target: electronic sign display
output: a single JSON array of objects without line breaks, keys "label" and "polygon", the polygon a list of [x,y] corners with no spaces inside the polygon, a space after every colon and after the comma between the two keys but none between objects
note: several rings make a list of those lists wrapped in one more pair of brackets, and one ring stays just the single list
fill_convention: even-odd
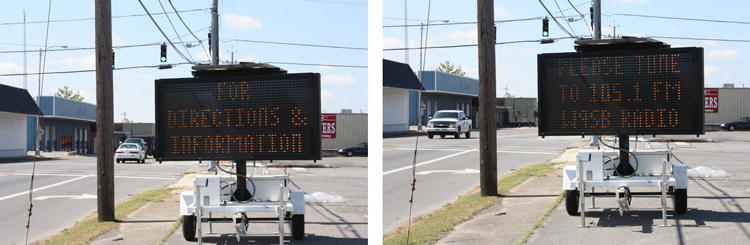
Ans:
[{"label": "electronic sign display", "polygon": [[562,135],[611,135],[704,134],[703,61],[703,48],[672,48],[670,49],[653,49],[544,54],[538,55],[538,85],[540,124],[539,122],[539,136]]},{"label": "electronic sign display", "polygon": [[162,160],[321,160],[320,74],[315,73],[259,75],[170,79],[155,80],[156,101],[157,159]]}]

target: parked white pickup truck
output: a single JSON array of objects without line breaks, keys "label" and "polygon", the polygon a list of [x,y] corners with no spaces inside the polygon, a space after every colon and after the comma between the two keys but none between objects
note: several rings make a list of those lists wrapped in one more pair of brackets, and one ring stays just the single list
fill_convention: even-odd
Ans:
[{"label": "parked white pickup truck", "polygon": [[454,135],[455,138],[460,138],[460,133],[465,133],[466,138],[470,138],[472,121],[468,118],[466,116],[464,112],[460,110],[441,110],[436,112],[434,116],[431,117],[427,124],[427,129],[428,138],[432,139],[434,135],[440,135],[443,139],[447,135]]}]

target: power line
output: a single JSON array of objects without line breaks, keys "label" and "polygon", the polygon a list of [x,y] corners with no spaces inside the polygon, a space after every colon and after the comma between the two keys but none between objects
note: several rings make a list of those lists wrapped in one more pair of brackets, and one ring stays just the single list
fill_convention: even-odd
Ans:
[{"label": "power line", "polygon": [[349,47],[341,46],[321,45],[311,44],[289,43],[283,42],[261,41],[257,40],[235,39],[230,39],[232,40],[224,41],[225,42],[229,42],[233,41],[244,42],[262,43],[271,44],[288,45],[297,46],[314,47],[327,48],[346,49],[357,50],[368,50],[367,48]]},{"label": "power line", "polygon": [[[45,75],[60,74],[83,73],[92,72],[96,72],[95,68],[94,70],[83,70],[61,71],[54,72],[32,73],[26,73],[4,74],[0,74],[0,76],[13,76],[34,75],[39,75],[43,74]],[[151,65],[149,66],[138,66],[126,67],[116,68],[113,70],[128,70],[133,69],[154,68],[158,68],[164,65]],[[170,64],[170,66],[174,66],[186,64],[194,64],[190,62],[184,62],[182,63]]]},{"label": "power line", "polygon": [[576,37],[573,35],[565,29],[553,15],[547,8],[542,1],[543,0],[539,0],[540,3],[543,7],[549,14],[552,18],[552,19],[558,26],[564,32],[574,38]]},{"label": "power line", "polygon": [[663,19],[684,20],[694,21],[711,22],[722,23],[741,24],[750,24],[750,22],[736,21],[717,20],[707,19],[688,18],[678,17],[654,16],[648,15],[629,14],[617,13],[613,13],[615,14],[604,15],[607,16],[611,16],[616,15],[634,17],[658,18]]},{"label": "power line", "polygon": [[710,41],[715,41],[734,42],[750,42],[750,40],[730,39],[721,39],[707,38],[703,38],[683,37],[677,37],[659,36],[650,36],[651,38],[655,38],[674,39],[691,40]]},{"label": "power line", "polygon": [[274,64],[280,64],[297,65],[316,66],[327,66],[336,67],[355,68],[368,68],[368,66],[350,65],[339,65],[325,64],[305,63],[301,63],[283,62],[267,62],[265,63]]},{"label": "power line", "polygon": [[[175,33],[180,41],[180,43],[183,43],[183,40],[182,41],[181,37],[177,31],[167,13],[167,12],[162,3],[161,0],[158,1],[165,14],[166,18],[167,16],[168,21],[175,32]],[[182,47],[183,47],[190,58],[192,61],[193,59],[193,58],[186,46],[183,44]]]},{"label": "power line", "polygon": [[188,59],[179,51],[171,40],[170,40],[159,26],[158,24],[153,17],[148,11],[144,4],[143,4],[141,0],[139,0],[139,2],[142,6],[144,9],[144,10],[150,18],[157,28],[163,35],[174,49],[182,58],[190,62],[195,63],[195,62]]},{"label": "power line", "polygon": [[171,0],[169,0],[170,5],[175,11],[175,13],[186,28],[190,33],[192,35],[193,35],[196,40],[197,40],[204,50],[205,53],[209,53],[206,50],[205,46],[203,44],[202,40],[195,35],[181,17],[176,9],[172,3]]},{"label": "power line", "polygon": [[555,3],[558,8],[559,11],[560,9],[560,13],[563,15],[563,19],[566,20],[566,23],[569,27],[575,36],[577,36],[577,35],[574,30],[570,24],[569,20],[568,22],[567,20],[567,16],[566,18],[557,1],[558,0],[554,0]]},{"label": "power line", "polygon": [[[77,19],[52,20],[48,21],[51,23],[60,22],[71,22],[78,21],[93,20],[96,18],[79,18]],[[119,18],[136,17],[143,16],[147,16],[147,14],[132,14],[134,15],[112,16],[113,19]],[[10,22],[6,23],[0,23],[0,25],[20,25],[25,24],[22,22]],[[190,10],[176,11],[177,12],[181,12],[183,13],[188,12],[203,11],[207,9],[194,9]],[[47,21],[33,21],[29,22],[26,22],[26,24],[38,24],[47,23]],[[164,15],[161,13],[156,13],[153,15]]]},{"label": "power line", "polygon": [[[465,44],[461,45],[453,45],[441,46],[423,47],[423,49],[436,49],[453,48],[474,47],[478,46],[478,44]],[[516,43],[538,42],[539,42],[543,40],[544,39],[538,39],[536,40],[522,40],[514,41],[500,42],[496,42],[495,45],[513,44]],[[408,49],[406,48],[391,48],[389,49],[383,49],[383,51],[402,51],[406,49]],[[554,38],[554,40],[568,39],[575,38],[573,37],[563,37],[559,38]],[[415,48],[408,48],[409,49],[420,49],[417,47]]]},{"label": "power line", "polygon": [[577,13],[581,16],[582,20],[584,20],[583,24],[584,24],[591,35],[593,36],[593,31],[592,31],[590,26],[586,23],[585,18],[585,16],[574,6],[570,0],[567,0],[568,2]]},{"label": "power line", "polygon": [[[534,17],[521,19],[517,19],[501,20],[495,21],[495,23],[501,23],[512,22],[525,21],[542,19],[544,17],[540,16],[538,17]],[[470,24],[475,25],[478,23],[475,21],[473,22],[456,22],[442,23],[430,24],[430,26],[455,25],[463,25]],[[413,24],[411,25],[393,25],[383,26],[383,28],[404,27],[418,27],[422,25],[417,24]]]}]

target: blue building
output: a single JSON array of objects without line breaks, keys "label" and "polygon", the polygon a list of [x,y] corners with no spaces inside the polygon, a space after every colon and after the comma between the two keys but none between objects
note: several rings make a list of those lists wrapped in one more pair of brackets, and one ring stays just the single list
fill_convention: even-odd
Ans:
[{"label": "blue building", "polygon": [[419,92],[415,91],[409,92],[409,121],[410,125],[417,125],[418,121],[418,113],[417,109],[420,104],[425,106],[422,115],[422,125],[426,125],[428,117],[432,115],[439,110],[462,110],[473,119],[477,116],[472,114],[472,98],[478,97],[478,80],[471,78],[447,73],[438,71],[422,71],[422,83],[424,87],[421,98],[421,103],[418,103],[419,99]]},{"label": "blue building", "polygon": [[[39,129],[44,131],[40,138],[39,144],[41,151],[74,151],[80,153],[94,153],[94,143],[91,131],[92,124],[96,123],[96,106],[90,103],[68,99],[56,96],[41,96],[41,110],[44,115],[40,117]],[[36,117],[28,117],[27,144],[27,150],[34,150],[36,142],[35,132],[36,126]]]}]

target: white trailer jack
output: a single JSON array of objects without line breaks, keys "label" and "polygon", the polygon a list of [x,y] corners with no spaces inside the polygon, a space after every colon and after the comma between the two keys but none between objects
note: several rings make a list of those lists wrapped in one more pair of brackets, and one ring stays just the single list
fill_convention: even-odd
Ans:
[{"label": "white trailer jack", "polygon": [[[197,175],[194,181],[193,190],[181,193],[180,206],[180,214],[183,220],[183,236],[188,241],[193,241],[197,237],[200,245],[203,239],[203,222],[209,222],[209,228],[213,233],[212,222],[232,222],[238,240],[247,235],[248,223],[252,221],[278,221],[279,245],[284,243],[284,229],[286,221],[291,221],[291,233],[293,238],[297,240],[304,238],[304,219],[305,211],[304,190],[289,190],[288,185],[290,179],[288,175],[266,175],[246,176],[240,171],[240,175],[220,174],[205,174]],[[276,212],[273,217],[255,217],[249,213]],[[246,186],[240,184],[234,177],[242,178],[251,184]],[[225,218],[215,218],[220,216],[214,214],[223,213]],[[243,201],[241,195],[247,195]],[[238,194],[244,192],[248,194]],[[228,218],[225,214],[230,214]]]},{"label": "white trailer jack", "polygon": [[[636,150],[629,152],[636,161],[635,171],[628,176],[617,174],[617,167],[621,163],[618,151],[611,149],[603,150],[588,149],[579,151],[576,161],[576,166],[569,166],[564,168],[563,179],[563,189],[565,193],[565,200],[566,210],[569,215],[576,215],[580,207],[581,221],[580,227],[586,227],[585,218],[586,207],[585,202],[585,196],[591,196],[592,206],[596,207],[595,196],[615,196],[617,206],[621,215],[631,209],[631,197],[638,195],[657,195],[661,197],[661,205],[663,226],[667,226],[666,218],[667,196],[672,194],[674,201],[674,209],[677,214],[684,214],[687,210],[687,167],[683,164],[674,164],[670,162],[672,150]],[[657,187],[659,192],[632,192],[630,187]],[[616,188],[615,192],[595,192],[595,187],[610,188]],[[590,192],[586,192],[590,187]]]}]

